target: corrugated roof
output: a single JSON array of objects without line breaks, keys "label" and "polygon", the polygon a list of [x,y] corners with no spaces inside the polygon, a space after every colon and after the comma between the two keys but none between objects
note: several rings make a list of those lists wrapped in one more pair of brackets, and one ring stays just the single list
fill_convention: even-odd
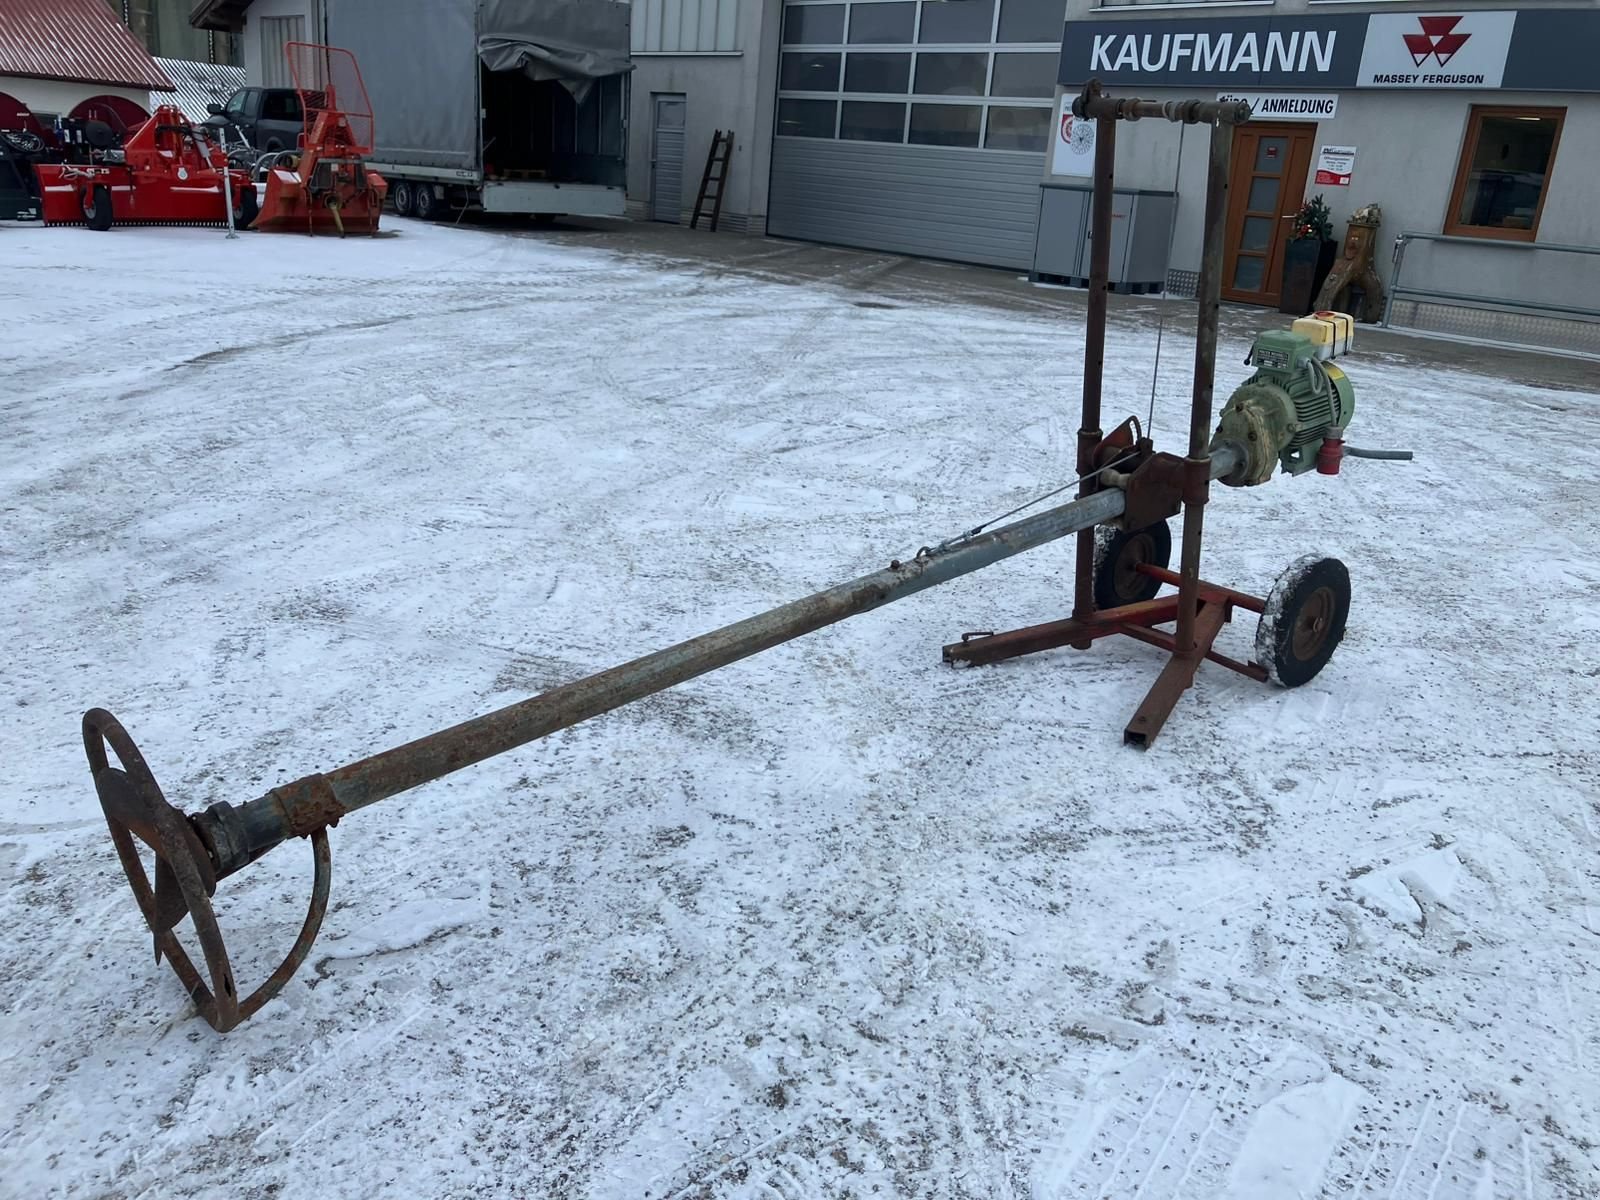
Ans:
[{"label": "corrugated roof", "polygon": [[131,32],[123,26],[104,0],[3,0],[0,4],[0,76],[8,75],[83,82],[168,92],[176,89]]},{"label": "corrugated roof", "polygon": [[153,60],[177,87],[177,97],[152,95],[152,109],[159,103],[177,103],[192,122],[203,122],[208,116],[207,105],[212,102],[222,103],[236,90],[246,85],[246,73],[242,67],[157,57]]}]

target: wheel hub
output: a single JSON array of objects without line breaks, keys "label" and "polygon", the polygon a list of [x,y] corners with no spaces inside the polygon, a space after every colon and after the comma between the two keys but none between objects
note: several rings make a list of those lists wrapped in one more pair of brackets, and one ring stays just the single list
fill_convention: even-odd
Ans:
[{"label": "wheel hub", "polygon": [[1297,658],[1308,659],[1315,655],[1324,641],[1331,626],[1331,618],[1335,608],[1335,600],[1331,589],[1325,586],[1316,590],[1307,599],[1295,623],[1291,640],[1292,651]]},{"label": "wheel hub", "polygon": [[1144,585],[1144,577],[1138,569],[1141,564],[1151,562],[1154,558],[1154,539],[1147,533],[1141,532],[1126,543],[1115,565],[1115,582],[1118,593],[1125,597],[1136,596]]}]

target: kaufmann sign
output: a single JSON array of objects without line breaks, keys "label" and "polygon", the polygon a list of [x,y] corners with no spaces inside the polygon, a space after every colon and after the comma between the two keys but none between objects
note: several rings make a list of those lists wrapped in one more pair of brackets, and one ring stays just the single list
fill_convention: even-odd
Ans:
[{"label": "kaufmann sign", "polygon": [[1161,18],[1149,20],[1084,20],[1067,22],[1057,81],[1072,89],[1095,77],[1110,86],[1214,87],[1231,91],[1375,88],[1424,89],[1498,89],[1600,91],[1600,57],[1591,52],[1600,42],[1600,13],[1590,9],[1421,13],[1334,13],[1303,16]]},{"label": "kaufmann sign", "polygon": [[1266,17],[1140,21],[1081,21],[1067,24],[1059,77],[1063,83],[1097,77],[1108,83],[1135,82],[1176,86],[1294,87],[1351,86],[1359,65],[1367,17],[1363,14],[1330,14],[1318,17]]},{"label": "kaufmann sign", "polygon": [[1243,71],[1254,75],[1275,69],[1304,75],[1309,72],[1327,73],[1331,70],[1338,30],[1283,31],[1195,32],[1094,34],[1090,54],[1091,73],[1113,73],[1127,69],[1153,74],[1163,71],[1238,74]]}]

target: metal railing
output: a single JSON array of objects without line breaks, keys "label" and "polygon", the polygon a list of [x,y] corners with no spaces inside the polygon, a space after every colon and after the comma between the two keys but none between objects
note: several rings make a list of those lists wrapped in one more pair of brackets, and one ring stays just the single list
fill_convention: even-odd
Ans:
[{"label": "metal railing", "polygon": [[1407,231],[1396,236],[1392,253],[1393,273],[1381,322],[1383,328],[1391,328],[1391,318],[1397,298],[1417,302],[1441,302],[1523,310],[1535,313],[1582,318],[1600,318],[1600,310],[1573,306],[1523,300],[1510,297],[1477,295],[1402,287],[1402,273],[1407,245],[1414,240],[1468,246],[1600,256],[1600,247],[1514,241]]}]

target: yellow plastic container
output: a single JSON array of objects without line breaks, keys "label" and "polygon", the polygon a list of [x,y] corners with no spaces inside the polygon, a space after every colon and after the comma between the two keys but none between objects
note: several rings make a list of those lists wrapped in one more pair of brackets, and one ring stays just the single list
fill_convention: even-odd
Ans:
[{"label": "yellow plastic container", "polygon": [[1346,353],[1353,343],[1354,318],[1349,314],[1323,310],[1295,320],[1291,326],[1292,332],[1305,336],[1312,342],[1317,358],[1326,360],[1338,357]]}]

